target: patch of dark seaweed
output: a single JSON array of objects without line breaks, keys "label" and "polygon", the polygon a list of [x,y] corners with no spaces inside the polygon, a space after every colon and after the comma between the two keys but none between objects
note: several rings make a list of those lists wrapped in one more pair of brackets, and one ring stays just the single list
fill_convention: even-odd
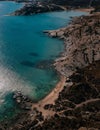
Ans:
[{"label": "patch of dark seaweed", "polygon": [[25,66],[39,69],[49,69],[53,67],[53,65],[54,61],[52,60],[41,60],[43,61],[39,61],[35,63],[31,61],[22,61],[20,64]]},{"label": "patch of dark seaweed", "polygon": [[30,52],[29,55],[31,56],[38,57],[39,56],[38,53],[34,52]]},{"label": "patch of dark seaweed", "polygon": [[35,66],[34,62],[28,61],[23,61],[19,64],[29,67],[35,67]]}]

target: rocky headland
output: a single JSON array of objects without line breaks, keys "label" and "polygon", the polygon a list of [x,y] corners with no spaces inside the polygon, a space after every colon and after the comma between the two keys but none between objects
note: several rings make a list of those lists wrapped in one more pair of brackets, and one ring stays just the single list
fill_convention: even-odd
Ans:
[{"label": "rocky headland", "polygon": [[31,4],[33,3],[30,4],[30,3],[25,4],[23,8],[22,6],[22,8],[18,10],[11,14],[14,15],[31,15],[41,13],[55,11],[59,11],[66,10],[66,8],[63,8],[65,7],[59,5],[46,3],[42,2],[43,3],[39,3],[33,4],[35,3]]},{"label": "rocky headland", "polygon": [[39,13],[47,12],[56,11],[69,10],[73,9],[88,8],[94,7],[100,5],[100,0],[87,0],[89,1],[85,0],[61,0],[63,1],[59,0],[36,0],[38,1],[34,0],[30,1],[26,0],[14,0],[17,2],[25,2],[25,4],[22,8],[18,10],[11,14],[14,15],[31,15]]},{"label": "rocky headland", "polygon": [[55,68],[61,76],[61,80],[54,89],[49,95],[39,102],[35,103],[26,97],[25,97],[19,92],[15,92],[13,97],[16,102],[24,111],[20,114],[9,123],[7,122],[1,122],[0,130],[5,130],[100,130],[100,12],[92,14],[87,16],[83,16],[74,18],[71,24],[67,27],[62,28],[57,30],[47,31],[43,31],[53,38],[59,38],[63,40],[65,48],[63,53],[60,58],[56,59],[54,64]]}]

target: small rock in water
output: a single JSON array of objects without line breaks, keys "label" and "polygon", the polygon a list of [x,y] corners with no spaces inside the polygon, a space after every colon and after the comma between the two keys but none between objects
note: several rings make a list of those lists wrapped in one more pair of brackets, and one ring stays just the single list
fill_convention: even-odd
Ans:
[{"label": "small rock in water", "polygon": [[26,110],[30,110],[32,105],[32,100],[26,96],[24,95],[20,92],[15,92],[13,96],[13,98],[19,106],[21,108]]}]

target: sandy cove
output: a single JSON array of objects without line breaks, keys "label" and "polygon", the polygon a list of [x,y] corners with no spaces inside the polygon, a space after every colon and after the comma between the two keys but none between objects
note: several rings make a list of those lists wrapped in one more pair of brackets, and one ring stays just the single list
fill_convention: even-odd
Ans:
[{"label": "sandy cove", "polygon": [[55,104],[55,100],[58,98],[59,94],[59,92],[61,92],[63,88],[64,84],[65,86],[66,77],[62,76],[60,76],[60,80],[52,91],[43,99],[42,100],[35,104],[33,104],[32,109],[36,108],[40,111],[41,111],[45,119],[46,118],[54,115],[55,112],[53,111],[48,110],[44,109],[44,106],[47,104]]}]

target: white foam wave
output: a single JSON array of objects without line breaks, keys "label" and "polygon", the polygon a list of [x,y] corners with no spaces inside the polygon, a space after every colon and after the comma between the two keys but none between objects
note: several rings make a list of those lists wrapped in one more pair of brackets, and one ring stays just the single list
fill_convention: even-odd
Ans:
[{"label": "white foam wave", "polygon": [[[31,96],[31,93],[33,96],[34,94],[33,86],[32,86],[27,82],[22,79],[21,78],[19,75],[12,71],[7,68],[6,68],[2,66],[0,66],[0,101],[1,99],[0,104],[4,101],[2,101],[2,97],[4,97],[4,96],[7,92],[20,91],[25,95],[27,95]],[[33,94],[32,93],[33,91]]]}]

